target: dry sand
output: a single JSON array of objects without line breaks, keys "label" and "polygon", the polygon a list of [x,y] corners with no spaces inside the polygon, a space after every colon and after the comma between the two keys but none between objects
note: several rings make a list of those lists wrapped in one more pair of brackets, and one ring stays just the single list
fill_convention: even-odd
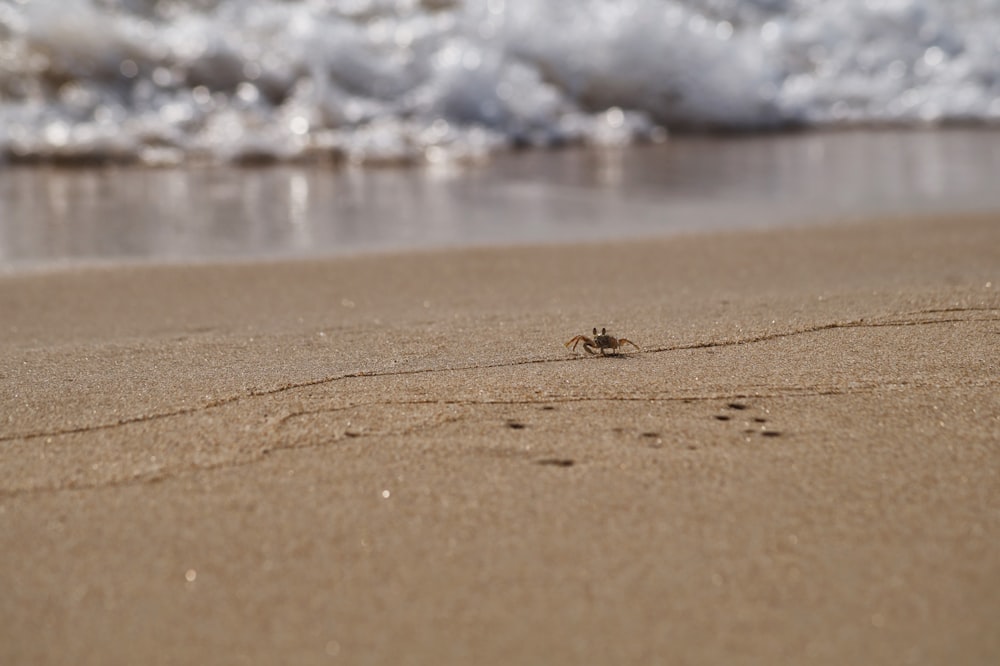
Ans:
[{"label": "dry sand", "polygon": [[[0,664],[997,664],[1000,653],[1000,215],[891,221],[808,230],[730,233],[623,244],[460,251],[272,264],[113,268],[4,276],[0,286]],[[643,352],[604,359],[567,351],[561,342],[597,325],[641,344]]]}]

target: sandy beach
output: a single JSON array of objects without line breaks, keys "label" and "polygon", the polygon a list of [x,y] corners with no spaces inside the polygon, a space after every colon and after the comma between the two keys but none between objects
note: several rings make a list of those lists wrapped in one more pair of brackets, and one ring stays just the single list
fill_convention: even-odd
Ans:
[{"label": "sandy beach", "polygon": [[[982,214],[882,220],[799,229],[682,235],[650,241],[438,251],[299,261],[50,270],[0,275],[0,664],[997,664],[1000,656],[1000,215]],[[563,342],[594,327],[627,337],[643,349],[607,359],[567,349]]]}]

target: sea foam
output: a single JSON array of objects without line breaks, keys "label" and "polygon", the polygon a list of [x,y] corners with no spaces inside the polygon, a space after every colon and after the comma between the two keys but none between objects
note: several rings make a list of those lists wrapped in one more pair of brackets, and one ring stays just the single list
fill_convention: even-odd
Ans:
[{"label": "sea foam", "polygon": [[494,0],[19,0],[0,3],[0,154],[4,160],[129,161],[158,165],[198,162],[345,160],[358,163],[477,161],[504,147],[582,143],[603,145],[664,138],[667,132],[693,129],[750,131],[795,126],[964,123],[994,125],[1000,122],[1000,0],[580,0],[573,2]]}]

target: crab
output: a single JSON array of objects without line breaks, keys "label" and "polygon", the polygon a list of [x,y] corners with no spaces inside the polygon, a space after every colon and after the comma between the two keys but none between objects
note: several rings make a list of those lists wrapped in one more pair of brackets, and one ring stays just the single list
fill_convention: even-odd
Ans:
[{"label": "crab", "polygon": [[613,355],[617,355],[618,349],[626,344],[631,345],[641,351],[638,345],[631,341],[625,338],[617,338],[607,333],[606,329],[602,328],[599,335],[595,326],[593,330],[593,338],[583,335],[577,335],[565,343],[565,347],[575,350],[578,344],[582,343],[584,350],[590,354],[596,354],[598,349],[601,355],[605,355],[605,349],[611,349]]}]

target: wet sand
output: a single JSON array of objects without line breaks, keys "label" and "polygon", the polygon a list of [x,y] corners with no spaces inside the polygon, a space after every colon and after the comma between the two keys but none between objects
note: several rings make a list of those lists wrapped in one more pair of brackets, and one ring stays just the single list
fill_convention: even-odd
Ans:
[{"label": "wet sand", "polygon": [[[991,664],[1000,662],[1000,356],[1000,216],[953,216],[791,230],[728,232],[625,243],[432,252],[293,262],[97,268],[0,276],[0,664],[320,664],[650,664]],[[604,359],[565,349],[562,342],[596,325],[638,342],[643,351]]]},{"label": "wet sand", "polygon": [[324,258],[370,252],[518,244],[529,245],[637,239],[681,233],[810,225],[883,216],[970,213],[1000,210],[1000,195],[995,176],[1000,170],[1000,131],[978,128],[899,130],[862,130],[726,137],[677,136],[662,144],[603,150],[577,148],[499,154],[487,163],[408,169],[340,169],[314,164],[283,164],[255,167],[146,169],[118,166],[86,168],[10,167],[0,174],[0,271],[129,262],[184,263],[194,261]]}]

